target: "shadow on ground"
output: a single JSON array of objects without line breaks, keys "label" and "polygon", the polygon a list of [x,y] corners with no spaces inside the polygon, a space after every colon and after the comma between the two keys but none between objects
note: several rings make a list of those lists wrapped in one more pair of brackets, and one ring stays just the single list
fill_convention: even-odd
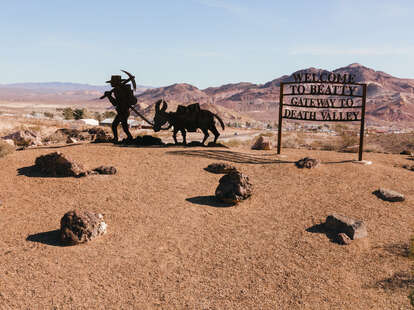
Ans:
[{"label": "shadow on ground", "polygon": [[60,239],[60,230],[58,229],[59,230],[54,230],[35,234],[29,235],[26,239],[27,241],[36,242],[48,245],[54,246],[58,246],[62,247],[69,246],[66,244],[61,242]]},{"label": "shadow on ground", "polygon": [[[17,169],[17,175],[19,176],[24,175],[22,176],[33,177],[42,177],[47,178],[52,177],[42,173],[35,165],[31,165],[33,166],[29,166],[20,168]],[[58,177],[60,176],[55,176]]]},{"label": "shadow on ground", "polygon": [[407,272],[403,271],[401,272],[397,272],[393,274],[393,275],[389,277],[376,282],[372,285],[368,286],[365,287],[369,288],[379,288],[385,290],[395,291],[402,290],[413,289],[414,287],[414,280],[410,272]]},{"label": "shadow on ground", "polygon": [[320,224],[316,224],[306,229],[306,231],[312,233],[316,233],[325,234],[331,242],[339,244],[339,241],[337,237],[337,233],[335,233],[325,228],[324,222]]},{"label": "shadow on ground", "polygon": [[295,163],[292,161],[284,161],[276,159],[268,158],[270,155],[278,156],[275,154],[255,155],[253,154],[222,150],[186,150],[184,151],[170,151],[166,153],[168,154],[182,156],[189,156],[209,158],[219,160],[223,160],[237,163],[258,164],[264,164],[287,163]]},{"label": "shadow on ground", "polygon": [[185,199],[188,201],[194,204],[203,205],[220,208],[232,207],[235,204],[224,203],[218,200],[215,196],[212,195],[208,196],[197,196]]}]

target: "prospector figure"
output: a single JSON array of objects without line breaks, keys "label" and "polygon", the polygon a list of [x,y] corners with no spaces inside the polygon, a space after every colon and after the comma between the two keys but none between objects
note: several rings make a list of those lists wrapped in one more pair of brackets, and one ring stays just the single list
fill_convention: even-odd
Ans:
[{"label": "prospector figure", "polygon": [[[114,142],[118,142],[118,135],[117,128],[120,122],[128,140],[132,140],[133,138],[129,130],[128,119],[130,112],[130,108],[138,102],[132,91],[131,86],[128,82],[131,81],[135,91],[136,87],[134,76],[127,72],[123,70],[129,77],[128,79],[122,79],[120,75],[112,75],[110,80],[105,83],[110,83],[113,88],[111,91],[106,91],[100,99],[107,97],[111,103],[116,108],[117,114],[112,124],[112,129],[114,137]],[[113,98],[112,93],[115,93]]]}]

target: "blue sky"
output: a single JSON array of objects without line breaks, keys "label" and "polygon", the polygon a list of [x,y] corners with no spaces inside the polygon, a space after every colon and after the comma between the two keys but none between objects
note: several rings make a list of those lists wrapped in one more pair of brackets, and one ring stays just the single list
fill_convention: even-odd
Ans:
[{"label": "blue sky", "polygon": [[398,77],[414,78],[414,1],[351,0],[307,1],[303,0],[291,1],[262,0],[250,1],[219,0],[133,1],[99,1],[22,0],[2,2],[0,12],[0,83],[61,81],[102,85],[112,74],[120,74],[120,69],[124,69],[136,75],[137,83],[142,85],[161,86],[184,82],[203,88],[242,81],[264,83],[285,74],[309,67],[318,67],[330,70],[357,62],[374,69],[384,71]]}]

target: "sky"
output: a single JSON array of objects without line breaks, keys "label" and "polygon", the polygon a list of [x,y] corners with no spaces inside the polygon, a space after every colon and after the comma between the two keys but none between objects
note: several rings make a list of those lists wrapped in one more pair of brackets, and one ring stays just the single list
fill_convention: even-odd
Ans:
[{"label": "sky", "polygon": [[120,69],[127,70],[136,76],[137,84],[157,87],[180,83],[189,83],[201,89],[212,86],[241,82],[263,83],[304,68],[314,67],[332,70],[357,62],[365,66],[403,78],[414,78],[414,1],[352,0],[288,0],[284,1],[270,0],[155,0],[149,1],[63,0],[21,0],[17,1],[2,1],[0,13],[0,84],[27,82],[48,82],[53,81],[83,83],[102,85],[113,74],[121,74]]}]

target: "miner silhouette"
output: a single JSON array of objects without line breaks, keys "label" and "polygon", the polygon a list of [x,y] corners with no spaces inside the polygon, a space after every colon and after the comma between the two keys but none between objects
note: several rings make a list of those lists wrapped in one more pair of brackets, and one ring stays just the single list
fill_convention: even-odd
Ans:
[{"label": "miner silhouette", "polygon": [[114,142],[118,142],[118,135],[117,128],[120,122],[123,129],[127,136],[128,141],[134,139],[129,131],[128,118],[130,114],[130,107],[136,104],[137,100],[132,91],[131,86],[128,82],[132,82],[134,90],[136,90],[135,77],[126,71],[121,70],[126,73],[130,77],[127,79],[122,79],[120,75],[112,75],[110,80],[105,82],[110,83],[113,88],[111,91],[106,91],[100,99],[108,98],[112,105],[116,107],[117,114],[112,124],[112,129],[114,137]]}]

